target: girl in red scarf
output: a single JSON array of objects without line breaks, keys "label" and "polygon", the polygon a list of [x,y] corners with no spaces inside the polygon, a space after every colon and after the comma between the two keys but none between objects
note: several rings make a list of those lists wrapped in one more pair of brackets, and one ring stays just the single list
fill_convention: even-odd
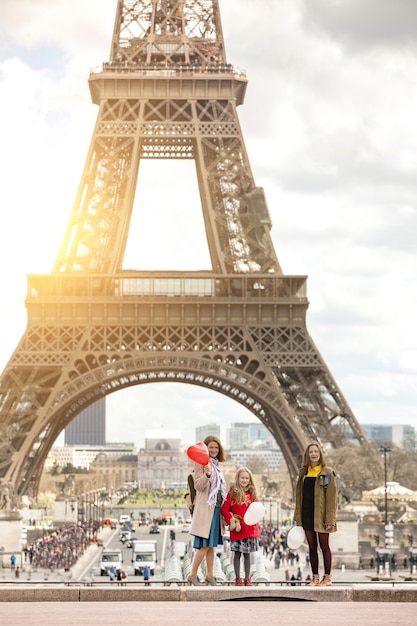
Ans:
[{"label": "girl in red scarf", "polygon": [[[260,535],[258,524],[249,525],[244,522],[244,516],[248,508],[251,503],[258,500],[252,473],[246,467],[242,467],[237,470],[234,481],[231,486],[227,495],[226,500],[222,506],[221,511],[225,521],[230,527],[230,538],[231,542],[230,549],[234,554],[235,586],[252,586],[250,575],[250,553],[255,552],[259,549],[259,543],[258,538]],[[240,575],[241,557],[242,553],[244,558],[244,581]]]}]

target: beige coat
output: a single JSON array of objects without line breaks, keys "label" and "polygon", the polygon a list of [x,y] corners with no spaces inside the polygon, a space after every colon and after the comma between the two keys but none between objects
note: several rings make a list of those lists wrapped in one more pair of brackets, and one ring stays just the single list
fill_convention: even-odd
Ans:
[{"label": "beige coat", "polygon": [[[336,518],[337,508],[337,489],[336,485],[335,474],[332,468],[325,466],[321,471],[315,482],[314,493],[314,530],[317,532],[337,532]],[[303,484],[304,478],[307,473],[308,469],[304,467],[299,470],[296,488],[296,501],[294,517],[297,526],[302,526],[302,510]],[[325,490],[324,486],[324,477],[329,475],[329,481]],[[326,524],[333,524],[330,530],[326,529]]]},{"label": "beige coat", "polygon": [[[197,536],[204,538],[208,538],[210,533],[210,529],[214,511],[214,508],[209,508],[207,503],[210,489],[210,480],[204,472],[204,467],[198,464],[194,464],[194,482],[196,491],[195,504],[191,526],[190,535]],[[224,521],[221,515],[221,534],[223,535],[225,531]]]}]

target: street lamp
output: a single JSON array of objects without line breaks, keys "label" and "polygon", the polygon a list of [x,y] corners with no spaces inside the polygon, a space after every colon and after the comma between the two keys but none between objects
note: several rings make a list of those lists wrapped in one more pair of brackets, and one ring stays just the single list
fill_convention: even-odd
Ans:
[{"label": "street lamp", "polygon": [[381,445],[380,447],[380,451],[383,452],[384,456],[384,492],[385,496],[384,509],[384,520],[385,526],[388,522],[388,509],[387,486],[387,453],[391,452],[391,448]]},{"label": "street lamp", "polygon": [[[388,509],[387,486],[387,453],[392,450],[388,447],[380,445],[380,450],[384,455],[384,471],[385,493],[384,513],[385,539],[385,551],[389,554],[393,554],[393,546],[394,528],[392,523],[388,521]],[[385,566],[390,568],[390,562],[386,562]]]}]

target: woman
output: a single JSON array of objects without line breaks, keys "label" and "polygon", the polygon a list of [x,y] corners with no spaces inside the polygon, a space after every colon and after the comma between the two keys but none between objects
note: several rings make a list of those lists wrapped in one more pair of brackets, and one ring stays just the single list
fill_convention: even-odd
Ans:
[{"label": "woman", "polygon": [[224,523],[220,511],[222,505],[226,498],[227,493],[225,481],[218,463],[226,461],[225,452],[218,438],[214,436],[207,436],[203,442],[207,445],[209,456],[209,461],[207,465],[194,464],[194,481],[196,492],[192,522],[190,532],[195,537],[193,546],[196,551],[194,557],[188,581],[188,585],[203,585],[198,577],[198,570],[204,558],[206,559],[206,576],[205,585],[218,585],[214,575],[215,546],[223,543]]},{"label": "woman", "polygon": [[[294,517],[297,526],[303,526],[308,544],[310,560],[313,578],[309,586],[331,586],[331,576],[332,555],[329,543],[329,533],[336,531],[337,491],[334,471],[326,465],[323,453],[318,443],[310,443],[304,453],[303,464],[299,472],[296,487],[296,501]],[[318,543],[322,552],[324,564],[324,576],[320,582],[319,576]]]}]

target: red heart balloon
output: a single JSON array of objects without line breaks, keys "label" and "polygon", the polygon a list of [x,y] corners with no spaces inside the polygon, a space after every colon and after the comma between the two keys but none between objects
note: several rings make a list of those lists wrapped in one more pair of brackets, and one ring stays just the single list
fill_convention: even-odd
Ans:
[{"label": "red heart balloon", "polygon": [[207,445],[203,442],[198,442],[187,449],[187,456],[194,462],[203,466],[208,464],[209,460],[209,455]]}]

